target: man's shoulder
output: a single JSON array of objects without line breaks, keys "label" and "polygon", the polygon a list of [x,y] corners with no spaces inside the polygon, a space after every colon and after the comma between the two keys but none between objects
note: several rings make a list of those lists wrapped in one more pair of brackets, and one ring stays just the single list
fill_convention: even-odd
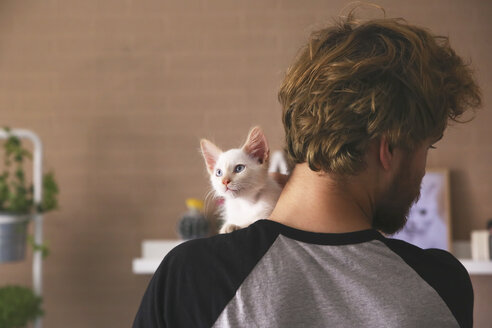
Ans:
[{"label": "man's shoulder", "polygon": [[385,238],[385,244],[407,262],[412,265],[423,265],[430,269],[436,270],[460,276],[468,276],[467,270],[457,258],[448,251],[441,249],[433,248],[427,249],[423,249],[417,246],[402,240],[389,238]]},{"label": "man's shoulder", "polygon": [[387,246],[397,254],[423,279],[439,294],[456,318],[462,327],[471,327],[473,319],[473,306],[474,300],[473,289],[470,277],[466,269],[459,260],[448,251],[440,249],[423,249],[401,240],[386,238],[384,241]]},{"label": "man's shoulder", "polygon": [[208,237],[186,240],[172,249],[166,256],[169,260],[182,259],[192,259],[196,257],[208,256],[212,254],[216,255],[217,250],[222,249],[231,243],[230,236],[222,235],[215,235]]},{"label": "man's shoulder", "polygon": [[469,276],[468,272],[461,262],[453,255],[449,252],[445,250],[433,248],[428,249],[423,250],[429,258],[441,268],[446,272],[454,273],[455,275],[462,276]]},{"label": "man's shoulder", "polygon": [[210,237],[190,240],[178,245],[167,254],[155,273],[146,295],[145,299],[156,297],[163,304],[165,321],[169,326],[178,327],[188,327],[197,326],[197,321],[199,326],[211,326],[222,310],[234,295],[236,291],[247,276],[268,250],[276,237],[272,232],[257,225],[252,226],[226,234],[221,234]]},{"label": "man's shoulder", "polygon": [[221,272],[240,272],[244,274],[256,264],[266,252],[276,238],[278,234],[273,231],[267,229],[261,224],[254,224],[250,226],[227,234],[220,234],[209,237],[189,240],[182,243],[177,246],[170,251],[163,260],[158,271],[186,272],[187,275],[191,274],[202,275],[206,272],[213,274],[217,274]]}]

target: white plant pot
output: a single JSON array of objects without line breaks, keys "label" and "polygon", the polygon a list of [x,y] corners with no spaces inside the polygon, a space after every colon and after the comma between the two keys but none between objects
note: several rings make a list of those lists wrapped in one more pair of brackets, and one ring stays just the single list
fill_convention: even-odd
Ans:
[{"label": "white plant pot", "polygon": [[26,214],[21,214],[23,215],[1,212],[0,213],[0,263],[2,262],[19,261],[25,258],[27,227],[32,215]]}]

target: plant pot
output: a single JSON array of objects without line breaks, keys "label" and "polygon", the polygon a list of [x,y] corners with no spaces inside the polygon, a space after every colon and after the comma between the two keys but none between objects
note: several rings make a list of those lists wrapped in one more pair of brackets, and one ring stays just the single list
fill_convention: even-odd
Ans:
[{"label": "plant pot", "polygon": [[0,215],[0,263],[2,262],[19,261],[25,259],[26,240],[28,223],[31,218],[30,214],[16,214],[1,212]]}]

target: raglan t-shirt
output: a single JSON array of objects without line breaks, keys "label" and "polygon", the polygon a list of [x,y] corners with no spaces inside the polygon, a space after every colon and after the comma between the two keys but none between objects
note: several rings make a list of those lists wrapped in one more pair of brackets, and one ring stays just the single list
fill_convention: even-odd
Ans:
[{"label": "raglan t-shirt", "polygon": [[305,327],[473,327],[473,291],[469,275],[460,262],[448,252],[436,249],[423,249],[400,240],[387,238],[374,229],[343,233],[317,233],[298,230],[270,220],[260,220],[246,228],[229,233],[185,242],[176,247],[165,257],[151,280],[134,321],[133,327]]}]

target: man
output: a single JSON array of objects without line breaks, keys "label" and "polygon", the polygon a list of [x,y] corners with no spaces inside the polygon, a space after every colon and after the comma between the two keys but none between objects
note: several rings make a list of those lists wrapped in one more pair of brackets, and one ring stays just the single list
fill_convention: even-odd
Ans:
[{"label": "man", "polygon": [[134,327],[472,327],[473,291],[467,271],[449,252],[436,249],[424,250],[402,241],[386,238],[404,226],[409,208],[419,194],[420,183],[425,173],[427,152],[443,135],[448,119],[455,120],[468,109],[480,106],[480,94],[470,70],[449,46],[446,38],[433,36],[426,30],[395,19],[383,19],[360,22],[350,16],[335,26],[315,32],[292,66],[288,70],[279,93],[279,99],[282,105],[288,155],[295,167],[269,220],[260,220],[248,227],[231,233],[187,242],[177,247],[166,256],[150,283],[134,322]]}]

